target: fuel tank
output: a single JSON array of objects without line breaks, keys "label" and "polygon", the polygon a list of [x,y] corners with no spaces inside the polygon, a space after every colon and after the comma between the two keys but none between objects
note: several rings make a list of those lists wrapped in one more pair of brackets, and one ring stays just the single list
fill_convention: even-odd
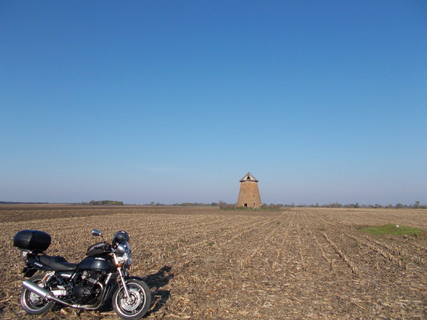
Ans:
[{"label": "fuel tank", "polygon": [[103,256],[89,256],[82,260],[78,267],[78,269],[84,270],[103,271],[107,271],[113,268],[114,264],[111,256],[105,255],[101,255]]}]

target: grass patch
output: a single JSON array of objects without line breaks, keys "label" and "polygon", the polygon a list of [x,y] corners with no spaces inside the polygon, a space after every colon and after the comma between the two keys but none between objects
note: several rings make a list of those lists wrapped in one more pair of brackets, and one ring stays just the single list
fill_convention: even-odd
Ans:
[{"label": "grass patch", "polygon": [[371,227],[365,227],[360,230],[363,232],[368,233],[374,235],[394,235],[399,236],[403,235],[418,236],[424,233],[425,233],[425,231],[421,229],[405,226],[393,224],[387,224],[387,225]]}]

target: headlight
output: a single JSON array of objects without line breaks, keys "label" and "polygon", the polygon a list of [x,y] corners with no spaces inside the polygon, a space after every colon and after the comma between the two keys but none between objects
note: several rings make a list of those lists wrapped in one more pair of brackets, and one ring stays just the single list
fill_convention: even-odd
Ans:
[{"label": "headlight", "polygon": [[124,257],[124,264],[128,266],[130,266],[132,263],[132,256],[131,252],[127,252],[129,253],[125,253],[123,257]]},{"label": "headlight", "polygon": [[128,242],[127,242],[117,245],[116,250],[116,252],[118,255],[117,259],[118,265],[123,265],[130,266],[132,263],[132,256],[130,246]]},{"label": "headlight", "polygon": [[125,254],[128,250],[127,249],[124,245],[120,244],[118,246],[117,244],[116,251],[117,253],[121,255]]}]

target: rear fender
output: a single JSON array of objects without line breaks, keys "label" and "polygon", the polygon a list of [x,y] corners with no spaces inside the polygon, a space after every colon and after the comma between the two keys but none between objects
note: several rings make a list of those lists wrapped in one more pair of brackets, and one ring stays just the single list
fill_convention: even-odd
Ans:
[{"label": "rear fender", "polygon": [[26,257],[26,266],[23,268],[22,273],[23,273],[25,277],[32,277],[39,269],[39,271],[43,271],[50,270],[42,263],[41,263],[37,255],[31,254],[27,254]]},{"label": "rear fender", "polygon": [[30,266],[27,266],[23,268],[22,272],[25,278],[26,277],[31,278],[37,271],[38,270]]}]

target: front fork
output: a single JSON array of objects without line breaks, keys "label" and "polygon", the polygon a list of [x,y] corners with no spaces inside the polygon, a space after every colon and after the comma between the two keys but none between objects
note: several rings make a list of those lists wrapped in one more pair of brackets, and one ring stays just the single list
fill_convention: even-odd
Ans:
[{"label": "front fork", "polygon": [[128,301],[130,298],[130,296],[126,283],[122,268],[120,267],[117,268],[117,269],[119,273],[120,279],[125,292],[126,298]]},{"label": "front fork", "polygon": [[126,298],[128,301],[130,298],[130,296],[129,291],[126,284],[125,277],[128,277],[128,273],[127,273],[126,269],[123,268],[123,264],[120,262],[119,261],[116,255],[117,254],[113,254],[114,259],[115,263],[116,264],[120,279],[121,282],[125,292]]}]

